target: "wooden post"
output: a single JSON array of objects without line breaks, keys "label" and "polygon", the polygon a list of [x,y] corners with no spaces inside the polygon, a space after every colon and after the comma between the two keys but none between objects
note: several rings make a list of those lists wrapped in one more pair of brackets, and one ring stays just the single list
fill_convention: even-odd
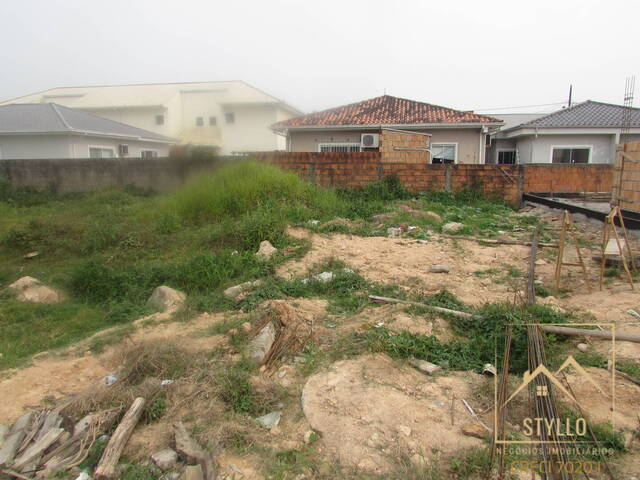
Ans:
[{"label": "wooden post", "polygon": [[116,478],[116,467],[123,450],[139,420],[144,410],[146,400],[141,397],[137,397],[133,402],[112,436],[109,441],[95,471],[95,478],[99,480],[111,480]]}]

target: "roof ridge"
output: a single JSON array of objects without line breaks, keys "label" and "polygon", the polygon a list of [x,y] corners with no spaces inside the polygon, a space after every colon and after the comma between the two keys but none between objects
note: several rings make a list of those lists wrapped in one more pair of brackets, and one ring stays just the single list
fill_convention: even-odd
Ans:
[{"label": "roof ridge", "polygon": [[70,131],[74,131],[74,130],[68,123],[62,114],[57,107],[58,107],[58,105],[52,102],[48,102],[48,104],[53,110],[66,129]]},{"label": "roof ridge", "polygon": [[562,114],[568,111],[573,110],[586,104],[592,102],[591,100],[585,100],[585,101],[577,103],[574,105],[554,111],[525,123],[521,124],[521,126],[532,125],[536,122],[543,120],[554,117],[554,116]]}]

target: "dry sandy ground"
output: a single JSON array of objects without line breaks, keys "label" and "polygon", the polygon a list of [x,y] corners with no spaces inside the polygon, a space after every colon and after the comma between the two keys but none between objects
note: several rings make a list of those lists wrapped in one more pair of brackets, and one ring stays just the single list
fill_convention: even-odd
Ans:
[{"label": "dry sandy ground", "polygon": [[[348,266],[355,269],[367,279],[387,284],[395,284],[435,292],[446,288],[467,303],[476,304],[488,301],[503,301],[512,299],[514,290],[510,284],[496,284],[489,279],[478,277],[475,272],[491,269],[504,269],[504,265],[511,265],[521,268],[525,267],[529,249],[520,245],[483,246],[474,241],[449,239],[435,235],[428,241],[418,241],[410,239],[379,237],[362,237],[340,234],[326,235],[314,234],[303,228],[291,228],[289,233],[300,238],[309,238],[313,245],[311,251],[301,259],[284,265],[278,269],[278,275],[285,277],[304,276],[310,267],[327,259],[334,258],[344,261]],[[451,268],[450,273],[429,273],[429,267],[437,264],[446,264]]]}]

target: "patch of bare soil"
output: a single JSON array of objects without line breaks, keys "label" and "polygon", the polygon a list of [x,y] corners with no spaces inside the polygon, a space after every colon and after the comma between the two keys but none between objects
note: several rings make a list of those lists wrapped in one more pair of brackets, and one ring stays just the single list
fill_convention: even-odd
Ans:
[{"label": "patch of bare soil", "polygon": [[606,395],[602,394],[588,379],[574,371],[566,374],[567,380],[573,392],[581,407],[591,421],[597,423],[609,422],[613,421],[616,429],[635,429],[639,427],[638,420],[638,401],[640,397],[640,387],[617,376],[615,384],[615,407],[612,415],[610,408],[611,404],[611,387],[612,377],[611,372],[603,369],[592,368],[585,369],[596,384],[604,391]]},{"label": "patch of bare soil", "polygon": [[[278,269],[278,276],[291,277],[304,275],[311,266],[331,257],[339,259],[356,269],[367,279],[387,284],[415,287],[434,292],[446,288],[466,302],[473,304],[489,301],[505,301],[513,298],[513,289],[507,284],[494,284],[491,280],[478,277],[475,272],[490,269],[504,269],[504,265],[524,266],[529,248],[518,245],[484,246],[473,241],[444,238],[435,234],[427,241],[381,237],[362,237],[340,234],[324,235],[314,234],[304,228],[291,228],[288,233],[299,238],[308,238],[312,243],[312,250],[301,259],[286,264]],[[436,264],[446,264],[450,266],[450,273],[429,273],[429,267]]]},{"label": "patch of bare soil", "polygon": [[[436,452],[449,453],[468,447],[480,447],[483,441],[462,434],[461,425],[471,422],[459,399],[469,398],[477,387],[488,380],[469,372],[457,372],[447,376],[427,377],[410,367],[396,362],[384,355],[366,355],[355,359],[337,362],[326,371],[309,378],[302,393],[302,405],[304,413],[312,427],[322,434],[326,455],[336,456],[342,464],[380,473],[389,469],[389,457],[398,446],[416,458],[429,458]],[[454,395],[456,399],[453,403],[453,416],[451,406]]]}]

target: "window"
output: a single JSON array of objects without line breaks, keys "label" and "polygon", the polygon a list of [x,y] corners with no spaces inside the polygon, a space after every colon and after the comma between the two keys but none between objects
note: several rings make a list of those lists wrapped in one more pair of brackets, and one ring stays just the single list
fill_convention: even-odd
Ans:
[{"label": "window", "polygon": [[235,121],[235,116],[233,112],[229,112],[225,113],[225,122],[228,123],[234,123]]},{"label": "window", "polygon": [[456,163],[457,157],[457,143],[431,143],[432,164]]},{"label": "window", "polygon": [[212,126],[216,126],[217,124],[217,118],[214,116],[210,116],[209,119],[209,125]]},{"label": "window", "polygon": [[105,147],[89,147],[89,158],[111,158],[115,157],[113,148]]},{"label": "window", "polygon": [[155,121],[156,125],[164,125],[164,115],[160,114],[155,116]]},{"label": "window", "polygon": [[318,152],[360,152],[360,143],[322,143],[318,145]]},{"label": "window", "polygon": [[153,158],[158,157],[158,152],[154,150],[141,150],[141,158],[145,159],[146,158]]},{"label": "window", "polygon": [[204,124],[204,122],[203,117],[196,117],[196,126],[203,126]]},{"label": "window", "polygon": [[552,147],[551,162],[554,163],[570,164],[575,163],[588,163],[591,155],[591,146],[565,146],[561,147]]},{"label": "window", "polygon": [[508,150],[498,150],[498,164],[516,164],[516,149],[510,149]]}]

